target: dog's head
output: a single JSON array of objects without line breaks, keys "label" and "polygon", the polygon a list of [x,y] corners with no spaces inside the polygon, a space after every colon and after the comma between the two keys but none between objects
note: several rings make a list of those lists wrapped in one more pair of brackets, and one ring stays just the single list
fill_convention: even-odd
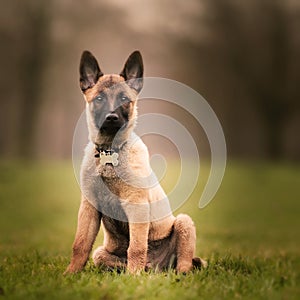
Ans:
[{"label": "dog's head", "polygon": [[86,108],[90,140],[96,144],[111,144],[117,133],[119,138],[126,139],[129,135],[134,127],[137,115],[136,102],[138,94],[142,88],[143,84],[143,63],[141,55],[139,51],[133,52],[128,58],[120,75],[113,74],[109,75],[104,75],[101,70],[95,57],[88,51],[84,51],[81,58],[80,65],[80,86],[86,101]]}]

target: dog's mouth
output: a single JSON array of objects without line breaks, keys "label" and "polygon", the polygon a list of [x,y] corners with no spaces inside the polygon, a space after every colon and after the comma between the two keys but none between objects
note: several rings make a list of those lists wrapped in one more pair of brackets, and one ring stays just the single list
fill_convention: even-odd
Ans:
[{"label": "dog's mouth", "polygon": [[118,126],[102,126],[100,129],[100,133],[103,134],[110,135],[114,135],[122,128]]},{"label": "dog's mouth", "polygon": [[120,122],[116,123],[104,122],[100,128],[100,133],[106,135],[114,135],[120,130],[126,127],[126,123],[123,123],[123,124]]}]

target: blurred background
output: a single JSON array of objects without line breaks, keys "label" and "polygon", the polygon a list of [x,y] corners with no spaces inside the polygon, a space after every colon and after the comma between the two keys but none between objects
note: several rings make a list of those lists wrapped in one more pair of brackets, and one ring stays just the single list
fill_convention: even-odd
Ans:
[{"label": "blurred background", "polygon": [[[164,77],[184,83],[200,93],[209,103],[217,115],[224,130],[229,158],[223,182],[212,202],[201,211],[197,207],[211,167],[204,161],[196,187],[186,203],[174,213],[184,212],[193,217],[197,230],[197,253],[213,262],[212,268],[220,281],[208,281],[213,276],[203,273],[203,288],[213,293],[219,289],[220,293],[207,298],[231,299],[235,298],[296,299],[295,290],[299,293],[300,247],[300,164],[300,88],[300,33],[300,0],[294,0],[108,0],[87,0],[83,1],[61,0],[10,0],[2,3],[0,11],[0,228],[0,295],[8,295],[12,299],[39,299],[44,296],[50,299],[93,299],[87,291],[113,300],[109,293],[100,293],[106,287],[112,291],[111,284],[99,284],[99,273],[91,272],[92,280],[82,277],[81,285],[58,276],[67,266],[75,231],[80,192],[74,177],[71,162],[73,132],[85,105],[79,86],[79,60],[83,50],[89,50],[97,57],[103,73],[119,73],[130,53],[138,48],[142,52],[145,68],[145,76]],[[140,101],[140,113],[157,112],[175,118],[191,132],[200,152],[209,156],[208,142],[199,124],[185,111],[158,101]],[[173,161],[168,168],[162,184],[168,194],[180,177],[181,165]],[[177,151],[166,138],[145,143],[162,148],[164,155]],[[179,282],[186,298],[192,298],[197,280]],[[163,298],[170,293],[159,282]],[[169,288],[178,299],[177,290],[170,281]],[[101,233],[95,245],[101,245],[103,237]],[[239,262],[246,257],[247,264]],[[155,291],[150,281],[148,287]],[[256,281],[248,280],[256,276]]]},{"label": "blurred background", "polygon": [[146,76],[165,77],[185,83],[200,93],[214,109],[223,127],[227,143],[229,157],[249,159],[299,160],[300,156],[300,92],[299,88],[300,62],[299,56],[300,46],[300,2],[295,0],[192,0],[186,1],[156,0],[152,2],[135,0],[120,1],[116,0],[107,1],[89,0],[84,1],[60,0],[41,1],[37,0],[10,0],[1,6],[0,16],[0,62],[1,66],[0,81],[1,98],[0,121],[0,156],[5,157],[46,158],[57,159],[70,158],[74,127],[85,105],[78,85],[78,66],[81,53],[86,49],[92,51],[98,59],[101,69],[106,73],[119,73],[130,52],[138,48],[143,54]]}]

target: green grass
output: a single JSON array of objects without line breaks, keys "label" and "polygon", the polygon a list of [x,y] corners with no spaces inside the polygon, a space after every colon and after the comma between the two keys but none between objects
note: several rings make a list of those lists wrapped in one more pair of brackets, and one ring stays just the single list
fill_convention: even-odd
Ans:
[{"label": "green grass", "polygon": [[[83,273],[69,276],[61,275],[69,262],[71,247],[76,227],[77,211],[79,204],[80,192],[74,177],[71,163],[46,163],[2,162],[0,166],[0,299],[176,299],[300,299],[300,243],[299,239],[300,185],[300,166],[244,163],[229,163],[223,183],[215,199],[203,211],[197,208],[199,197],[207,172],[204,167],[204,174],[196,190],[188,201],[176,213],[185,212],[193,216],[197,229],[197,254],[207,259],[209,264],[207,269],[185,275],[178,275],[171,271],[159,274],[147,273],[137,276],[99,271],[89,262]],[[167,189],[171,188],[172,179],[168,172],[163,184]],[[102,235],[96,240],[96,245],[100,244]]]}]

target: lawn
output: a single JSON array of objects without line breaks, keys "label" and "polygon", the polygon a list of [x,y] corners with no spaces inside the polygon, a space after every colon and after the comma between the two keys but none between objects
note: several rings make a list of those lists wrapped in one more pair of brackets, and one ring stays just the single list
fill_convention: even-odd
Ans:
[{"label": "lawn", "polygon": [[[133,276],[123,273],[98,271],[90,261],[83,273],[69,276],[62,275],[69,261],[71,247],[76,227],[77,211],[79,205],[80,191],[74,176],[71,162],[34,163],[22,162],[1,162],[0,170],[0,299],[178,299],[300,299],[300,241],[299,237],[300,219],[300,165],[257,163],[229,162],[223,183],[214,200],[202,210],[198,209],[199,194],[203,186],[204,178],[199,184],[189,200],[175,213],[184,212],[193,216],[197,229],[197,254],[209,261],[208,268],[185,275],[178,275],[171,271],[163,273],[147,273],[137,276]],[[166,178],[164,183],[167,189],[170,178]],[[96,245],[100,244],[102,235],[96,240]]]}]

